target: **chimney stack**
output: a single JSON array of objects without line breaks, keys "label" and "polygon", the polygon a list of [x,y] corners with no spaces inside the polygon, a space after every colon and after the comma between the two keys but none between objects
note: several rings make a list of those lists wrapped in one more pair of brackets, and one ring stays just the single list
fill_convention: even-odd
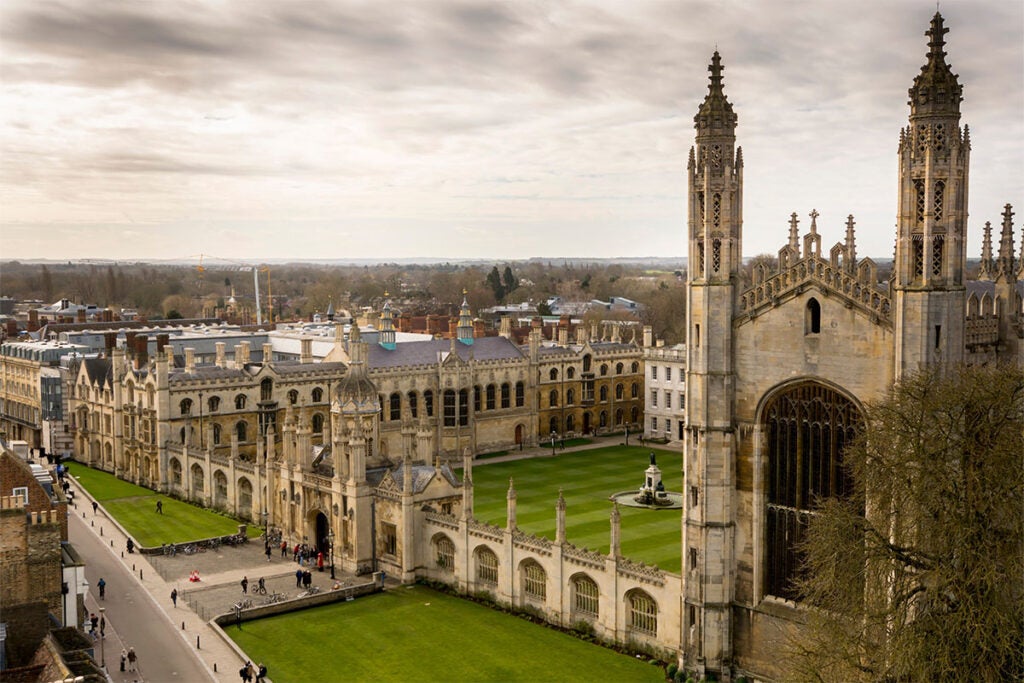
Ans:
[{"label": "chimney stack", "polygon": [[185,362],[185,371],[190,374],[194,373],[195,359],[195,349],[191,347],[184,348]]},{"label": "chimney stack", "polygon": [[[307,338],[300,339],[300,363],[307,364],[313,362],[312,345],[312,340]],[[267,347],[270,345],[264,345],[264,363],[267,363]]]}]

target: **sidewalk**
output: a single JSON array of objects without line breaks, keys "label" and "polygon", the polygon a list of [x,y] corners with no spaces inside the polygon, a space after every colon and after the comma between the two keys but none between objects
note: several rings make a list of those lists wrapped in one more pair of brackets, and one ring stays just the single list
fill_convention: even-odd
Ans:
[{"label": "sidewalk", "polygon": [[[238,670],[250,658],[208,623],[214,616],[231,611],[231,606],[243,597],[240,583],[243,577],[248,577],[250,590],[256,587],[260,577],[265,577],[268,593],[280,592],[292,597],[305,591],[295,588],[295,572],[299,565],[291,561],[291,554],[283,559],[277,550],[268,562],[259,538],[240,546],[226,546],[191,555],[180,553],[175,556],[128,554],[125,550],[128,535],[100,504],[97,514],[93,517],[91,496],[73,477],[69,477],[78,507],[71,514],[80,514],[94,524],[87,525],[90,532],[103,539],[104,545],[133,572],[136,582],[144,588],[151,599],[153,611],[164,617],[206,667],[211,680],[235,683],[238,679]],[[113,682],[126,683],[144,680],[144,672],[119,672],[119,660],[123,642],[109,621],[102,647]],[[329,570],[318,572],[307,565],[306,569],[312,569],[313,584],[328,591],[332,583]],[[99,615],[97,597],[90,593],[86,598],[86,609]],[[189,582],[187,578],[193,570],[199,571],[200,583]],[[354,581],[354,577],[335,571],[339,582]],[[173,587],[178,589],[178,605],[174,606],[169,596]],[[268,596],[246,595],[257,605]],[[101,647],[97,640],[96,656],[101,658]]]}]

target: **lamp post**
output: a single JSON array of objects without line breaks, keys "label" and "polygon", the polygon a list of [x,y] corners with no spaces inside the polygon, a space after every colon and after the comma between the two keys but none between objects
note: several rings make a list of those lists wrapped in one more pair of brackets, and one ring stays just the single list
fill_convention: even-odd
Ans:
[{"label": "lamp post", "polygon": [[555,446],[556,432],[552,431],[550,435],[551,441],[552,457],[556,456],[555,455]]},{"label": "lamp post", "polygon": [[203,431],[204,427],[203,422],[203,393],[201,390],[198,392],[199,404],[199,413],[200,435],[200,449],[204,451],[204,436]]},{"label": "lamp post", "polygon": [[101,623],[103,625],[101,628],[101,635],[100,639],[101,651],[101,667],[105,669],[106,666],[105,661],[105,638],[103,637],[103,633],[105,629],[105,607],[99,607]]},{"label": "lamp post", "polygon": [[629,433],[628,426],[627,424],[625,427],[625,445],[628,446]]},{"label": "lamp post", "polygon": [[264,530],[264,535],[265,551],[269,549],[270,542],[268,525],[269,517],[268,513],[266,509],[264,509],[261,514],[263,522]]},{"label": "lamp post", "polygon": [[329,546],[330,560],[331,579],[335,581],[335,568],[333,560],[334,538],[333,528],[329,530],[328,539]]}]

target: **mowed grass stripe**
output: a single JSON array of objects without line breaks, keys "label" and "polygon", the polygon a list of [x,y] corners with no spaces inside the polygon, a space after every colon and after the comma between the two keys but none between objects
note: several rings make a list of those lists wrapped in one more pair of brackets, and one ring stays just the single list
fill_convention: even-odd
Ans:
[{"label": "mowed grass stripe", "polygon": [[[517,496],[517,524],[525,532],[554,539],[556,516],[555,507],[560,487],[567,503],[567,540],[575,545],[604,553],[608,552],[610,544],[611,495],[618,492],[639,489],[648,465],[649,448],[620,446],[561,454],[554,458],[539,458],[491,464],[476,463],[473,470],[475,515],[479,519],[501,527],[506,525],[508,483],[512,477]],[[658,511],[620,507],[622,518],[622,553],[632,559],[656,565],[667,571],[679,572],[681,568],[680,510]],[[656,455],[666,488],[673,491],[681,491],[681,473],[682,457],[680,453],[657,450]]]},{"label": "mowed grass stripe", "polygon": [[67,463],[70,473],[83,487],[87,489],[94,499],[100,502],[125,498],[149,497],[157,495],[156,492],[119,479],[112,474],[77,463],[71,462]]},{"label": "mowed grass stripe", "polygon": [[476,682],[505,681],[664,681],[663,669],[492,609],[419,586],[396,589],[346,602],[244,623],[241,629],[231,625],[224,629],[255,661],[267,664],[271,679],[278,683],[343,680],[356,681]]},{"label": "mowed grass stripe", "polygon": [[[164,544],[188,542],[237,533],[239,521],[234,518],[187,503],[121,480],[108,473],[88,467],[79,463],[72,463],[69,468],[72,474],[87,491],[103,505],[104,509],[124,527],[137,543],[145,547],[155,547]],[[263,531],[257,525],[249,524],[248,536],[259,537]],[[162,503],[163,514],[156,513],[156,502],[158,498]]]}]

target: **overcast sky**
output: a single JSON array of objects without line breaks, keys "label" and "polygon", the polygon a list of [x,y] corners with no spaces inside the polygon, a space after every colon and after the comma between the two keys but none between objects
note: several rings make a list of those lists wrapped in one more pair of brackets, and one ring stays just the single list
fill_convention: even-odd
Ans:
[{"label": "overcast sky", "polygon": [[[893,253],[898,135],[908,118],[907,91],[925,60],[933,3],[889,0],[722,0],[533,2],[224,0],[140,2],[5,0],[0,5],[0,258],[180,258],[200,254],[243,261],[271,258],[424,257],[517,259],[538,256],[683,256],[686,252],[686,165],[696,109],[707,91],[707,65],[716,45],[723,58],[725,90],[737,113],[745,163],[744,254],[773,253],[786,241],[789,213],[800,213],[803,233],[815,208],[825,251],[844,237],[846,215],[855,214],[859,254],[889,258]],[[965,90],[961,121],[972,129],[969,257],[978,257],[984,221],[998,225],[1004,203],[1024,204],[1024,4],[1018,0],[943,0],[948,59]]]}]

